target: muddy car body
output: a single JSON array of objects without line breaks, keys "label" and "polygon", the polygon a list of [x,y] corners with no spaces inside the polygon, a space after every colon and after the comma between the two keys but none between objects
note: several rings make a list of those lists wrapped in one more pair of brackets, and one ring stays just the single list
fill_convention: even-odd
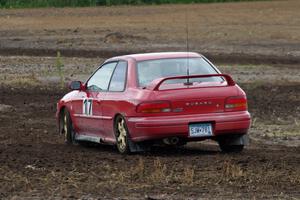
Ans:
[{"label": "muddy car body", "polygon": [[69,85],[72,91],[65,95],[57,104],[57,119],[60,133],[65,135],[66,143],[73,143],[83,141],[116,144],[120,153],[127,153],[146,149],[151,145],[158,142],[176,146],[191,141],[198,141],[208,139],[212,139],[218,142],[223,151],[241,151],[247,142],[246,134],[250,125],[250,115],[247,109],[247,100],[245,92],[235,83],[229,75],[221,74],[215,66],[202,55],[195,53],[178,52],[174,53],[155,53],[127,55],[108,59],[98,68],[86,82],[74,81]]}]

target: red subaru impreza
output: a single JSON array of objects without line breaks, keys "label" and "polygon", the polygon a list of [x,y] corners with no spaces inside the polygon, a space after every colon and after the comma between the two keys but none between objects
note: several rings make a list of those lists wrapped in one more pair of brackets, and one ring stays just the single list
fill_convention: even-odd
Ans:
[{"label": "red subaru impreza", "polygon": [[188,142],[209,139],[217,141],[222,151],[227,152],[237,152],[242,151],[244,146],[248,141],[246,135],[249,128],[251,119],[247,107],[247,100],[245,92],[235,83],[229,75],[223,74],[204,56],[196,53],[176,52],[174,53],[157,53],[137,54],[114,57],[105,61],[90,77],[85,83],[74,81],[70,83],[71,92],[67,94],[58,102],[56,115],[59,127],[59,133],[64,135],[66,143],[88,142],[105,143],[116,145],[120,153],[124,154],[148,149],[152,145],[158,143],[174,146],[182,145]]}]

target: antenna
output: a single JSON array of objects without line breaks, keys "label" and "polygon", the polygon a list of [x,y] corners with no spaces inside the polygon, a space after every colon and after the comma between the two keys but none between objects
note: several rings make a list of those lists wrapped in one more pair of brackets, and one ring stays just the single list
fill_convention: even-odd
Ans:
[{"label": "antenna", "polygon": [[186,31],[186,47],[188,53],[189,51],[189,32],[188,17],[188,13],[186,8],[185,17]]},{"label": "antenna", "polygon": [[[188,17],[188,12],[186,8],[185,12],[185,16],[186,32],[186,43],[187,59],[187,76],[190,76],[189,67],[189,32]],[[187,78],[187,82],[183,84],[187,85],[191,85],[194,84],[190,82],[190,78]]]}]

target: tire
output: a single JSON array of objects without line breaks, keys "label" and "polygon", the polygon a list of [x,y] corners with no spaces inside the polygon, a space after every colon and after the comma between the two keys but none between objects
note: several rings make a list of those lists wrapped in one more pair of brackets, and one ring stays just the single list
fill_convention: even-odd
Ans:
[{"label": "tire", "polygon": [[121,116],[120,115],[116,117],[114,125],[114,130],[116,138],[116,145],[118,150],[120,154],[128,154],[132,153],[130,151],[129,141],[130,142],[129,134],[125,119]]},{"label": "tire", "polygon": [[219,146],[222,152],[227,153],[238,153],[243,151],[244,147],[244,145],[231,145],[225,144],[221,142],[219,142]]},{"label": "tire", "polygon": [[75,138],[75,132],[73,126],[72,119],[71,121],[70,113],[65,109],[62,116],[62,132],[64,136],[64,140],[66,144],[77,144]]}]

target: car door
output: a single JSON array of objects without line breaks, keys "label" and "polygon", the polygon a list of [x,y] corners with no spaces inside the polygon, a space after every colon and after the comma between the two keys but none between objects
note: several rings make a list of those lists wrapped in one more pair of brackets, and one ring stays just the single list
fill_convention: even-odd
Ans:
[{"label": "car door", "polygon": [[110,62],[104,64],[90,77],[86,83],[86,93],[85,98],[82,99],[82,117],[81,130],[84,130],[85,134],[97,136],[104,137],[103,122],[103,117],[101,105],[108,88],[111,77],[117,63],[118,62]]},{"label": "car door", "polygon": [[103,122],[103,126],[104,130],[106,133],[106,140],[109,141],[114,141],[115,137],[114,138],[113,122],[114,116],[118,113],[122,113],[123,115],[123,112],[128,105],[126,103],[128,97],[126,97],[127,69],[127,62],[125,61],[119,61],[115,69],[110,82],[108,91],[106,94],[102,103],[102,111],[104,119]]}]

